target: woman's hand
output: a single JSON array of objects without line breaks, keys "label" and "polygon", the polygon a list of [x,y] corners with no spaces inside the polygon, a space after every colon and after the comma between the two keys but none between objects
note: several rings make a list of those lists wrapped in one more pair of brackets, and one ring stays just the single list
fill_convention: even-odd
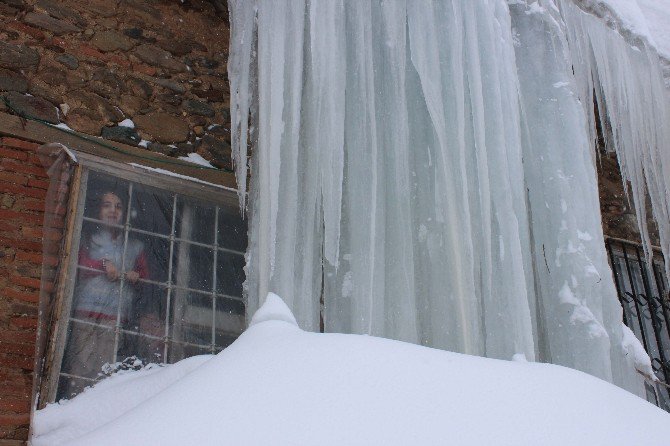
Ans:
[{"label": "woman's hand", "polygon": [[137,283],[137,282],[139,278],[139,273],[135,271],[129,271],[125,273],[125,276],[128,281],[133,284]]},{"label": "woman's hand", "polygon": [[111,281],[117,281],[120,275],[118,270],[116,266],[110,261],[106,259],[103,259],[103,267],[105,271],[107,278]]}]

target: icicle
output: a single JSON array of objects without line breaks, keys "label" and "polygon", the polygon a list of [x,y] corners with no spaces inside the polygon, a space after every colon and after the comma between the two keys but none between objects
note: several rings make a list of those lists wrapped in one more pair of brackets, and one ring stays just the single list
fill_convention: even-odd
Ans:
[{"label": "icicle", "polygon": [[247,171],[248,117],[250,112],[251,102],[250,94],[252,87],[250,83],[256,80],[250,75],[255,29],[256,0],[232,0],[228,2],[231,28],[230,46],[236,50],[231,52],[228,65],[228,75],[230,80],[231,104],[231,139],[233,151],[233,159],[237,180],[240,209],[243,215],[246,208]]},{"label": "icicle", "polygon": [[[513,15],[504,0],[386,1],[263,1],[232,3],[231,74],[234,146],[238,179],[246,177],[246,113],[250,111],[256,127],[249,206],[251,218],[247,266],[247,311],[253,313],[268,290],[283,295],[302,328],[361,333],[390,337],[456,351],[510,359],[519,355],[578,368],[636,391],[637,383],[622,349],[621,314],[603,244],[591,144],[596,132],[590,108],[593,94],[613,125],[613,141],[640,211],[645,191],[649,190],[665,251],[670,250],[668,130],[657,124],[670,116],[654,56],[644,45],[635,49],[593,17],[588,17],[566,0],[510,0]],[[245,40],[250,28],[257,37]]]},{"label": "icicle", "polygon": [[[654,219],[658,224],[661,247],[666,260],[670,256],[670,128],[667,124],[670,119],[670,103],[668,93],[665,88],[659,57],[643,38],[628,34],[622,35],[597,18],[583,11],[570,1],[560,0],[559,5],[567,26],[573,66],[576,70],[580,97],[590,120],[589,129],[592,140],[596,139],[595,125],[590,108],[594,101],[594,93],[601,115],[602,124],[608,123],[612,131],[612,137],[607,139],[608,148],[615,151],[621,168],[624,184],[630,180],[630,193],[633,199],[646,257],[650,262],[653,255],[647,227],[646,195],[650,197]],[[670,262],[666,262],[666,276],[670,278]],[[620,27],[616,21],[608,21],[612,27]]]}]

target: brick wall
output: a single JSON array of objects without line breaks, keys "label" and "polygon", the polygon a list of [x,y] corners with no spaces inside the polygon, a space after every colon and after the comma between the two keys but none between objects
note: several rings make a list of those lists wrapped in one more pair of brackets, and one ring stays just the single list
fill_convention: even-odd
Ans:
[{"label": "brick wall", "polygon": [[[41,268],[44,255],[42,251],[42,230],[45,200],[49,180],[36,154],[37,144],[15,138],[1,137],[0,143],[0,362],[0,439],[27,440],[32,386],[32,375],[34,360]],[[56,258],[52,255],[48,261],[53,264]],[[50,233],[51,238],[59,235]]]}]

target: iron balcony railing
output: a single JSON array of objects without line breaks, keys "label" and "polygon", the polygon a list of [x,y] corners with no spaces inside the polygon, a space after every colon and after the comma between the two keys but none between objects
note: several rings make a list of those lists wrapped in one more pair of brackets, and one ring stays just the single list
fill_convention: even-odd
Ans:
[{"label": "iron balcony railing", "polygon": [[615,280],[618,296],[622,305],[624,322],[643,344],[652,361],[652,367],[660,383],[653,384],[647,381],[647,399],[670,413],[670,394],[667,386],[670,376],[670,305],[667,279],[665,275],[663,255],[655,250],[652,262],[646,261],[641,245],[619,239],[607,238],[606,245]]}]

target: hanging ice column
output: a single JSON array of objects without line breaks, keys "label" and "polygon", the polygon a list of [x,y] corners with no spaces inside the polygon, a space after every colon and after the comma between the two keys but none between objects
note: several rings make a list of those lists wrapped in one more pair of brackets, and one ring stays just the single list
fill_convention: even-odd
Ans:
[{"label": "hanging ice column", "polygon": [[[509,359],[515,354],[574,367],[633,389],[632,369],[621,353],[620,312],[604,249],[586,113],[576,95],[581,85],[571,72],[565,22],[553,2],[514,2],[515,37],[507,3],[501,0],[458,0],[438,2],[232,1],[231,78],[235,129],[242,133],[250,110],[258,135],[253,151],[247,284],[248,312],[254,312],[267,289],[284,296],[303,328],[317,330],[322,320],[326,330],[374,334],[462,352]],[[234,144],[239,178],[246,178],[245,149]],[[244,141],[240,133],[232,141]]]}]

